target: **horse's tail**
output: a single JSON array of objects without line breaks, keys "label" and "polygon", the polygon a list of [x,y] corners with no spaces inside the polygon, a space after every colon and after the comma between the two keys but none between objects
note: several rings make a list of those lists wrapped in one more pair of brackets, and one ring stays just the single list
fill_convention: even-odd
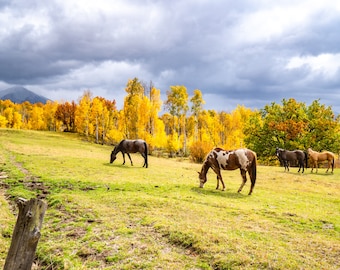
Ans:
[{"label": "horse's tail", "polygon": [[333,173],[335,163],[335,159],[333,155],[332,166],[332,171]]},{"label": "horse's tail", "polygon": [[145,157],[145,163],[147,169],[148,167],[148,146],[146,142],[144,142],[144,149],[145,147],[144,151]]},{"label": "horse's tail", "polygon": [[251,169],[250,167],[251,173],[250,177],[251,183],[251,187],[248,195],[251,195],[252,192],[256,182],[257,172],[257,156],[255,152],[252,154],[254,154],[254,158],[251,164]]},{"label": "horse's tail", "polygon": [[308,167],[308,154],[305,150],[304,153],[305,160],[306,166],[307,169]]},{"label": "horse's tail", "polygon": [[255,185],[257,174],[257,160],[256,153],[253,161],[251,167],[253,178],[252,183],[253,181],[254,186]]}]

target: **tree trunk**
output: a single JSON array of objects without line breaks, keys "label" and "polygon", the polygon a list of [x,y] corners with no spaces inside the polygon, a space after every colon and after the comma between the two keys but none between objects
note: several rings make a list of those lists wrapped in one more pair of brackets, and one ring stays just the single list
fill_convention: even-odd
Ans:
[{"label": "tree trunk", "polygon": [[13,232],[11,244],[5,263],[4,270],[14,270],[12,269],[21,270],[30,270],[32,266],[33,261],[35,257],[35,253],[36,249],[40,236],[40,232],[42,225],[44,215],[47,208],[46,203],[41,200],[32,198],[29,201],[20,197],[17,201],[19,212],[16,224]]}]

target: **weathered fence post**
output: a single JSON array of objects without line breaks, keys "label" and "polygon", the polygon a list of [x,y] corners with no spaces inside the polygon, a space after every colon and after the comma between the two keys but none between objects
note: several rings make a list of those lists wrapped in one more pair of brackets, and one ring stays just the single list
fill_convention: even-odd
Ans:
[{"label": "weathered fence post", "polygon": [[4,270],[22,270],[30,270],[32,266],[33,261],[35,257],[35,253],[36,249],[40,236],[40,232],[42,225],[44,215],[47,208],[46,203],[39,199],[33,199],[27,200],[20,197],[17,201],[19,211],[16,224],[13,232],[12,239],[9,251],[4,266]]}]

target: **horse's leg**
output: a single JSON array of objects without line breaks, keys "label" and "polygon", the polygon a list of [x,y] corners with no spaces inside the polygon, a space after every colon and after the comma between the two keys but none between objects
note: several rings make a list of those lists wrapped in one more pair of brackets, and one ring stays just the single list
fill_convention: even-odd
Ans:
[{"label": "horse's leg", "polygon": [[318,162],[316,161],[315,163],[316,173],[318,173]]},{"label": "horse's leg", "polygon": [[124,152],[121,152],[123,157],[123,166],[125,163],[125,156]]},{"label": "horse's leg", "polygon": [[242,192],[241,191],[246,183],[247,179],[246,174],[246,170],[240,169],[240,171],[242,178],[242,183],[239,189],[238,188],[238,192]]},{"label": "horse's leg", "polygon": [[314,169],[315,163],[315,162],[316,161],[312,160],[312,167],[311,172],[312,174]]},{"label": "horse's leg", "polygon": [[299,173],[302,168],[302,173],[304,173],[304,165],[303,160],[300,159],[298,160],[299,164],[299,170],[298,171]]},{"label": "horse's leg", "polygon": [[145,167],[147,168],[148,167],[147,163],[147,159],[144,153],[141,153],[141,154],[144,159],[144,163],[143,167],[147,166]]},{"label": "horse's leg", "polygon": [[219,168],[215,168],[215,166],[213,169],[217,176],[217,186],[216,188],[218,191],[219,187],[219,182],[221,181],[223,189],[222,187],[222,191],[226,190],[225,189],[225,185],[221,175],[221,172]]},{"label": "horse's leg", "polygon": [[[128,156],[130,160],[131,164],[132,167],[133,165],[133,163],[131,157],[129,153],[127,153]],[[125,161],[124,160],[124,162],[125,162]]]},{"label": "horse's leg", "polygon": [[289,173],[289,164],[287,160],[284,161],[285,171],[287,170]]},{"label": "horse's leg", "polygon": [[[223,189],[222,187],[222,191],[225,191],[225,185],[223,180],[221,174],[219,174],[219,180],[221,181]],[[217,189],[218,189],[218,188],[217,187]]]},{"label": "horse's leg", "polygon": [[326,173],[328,173],[330,166],[331,168],[331,164],[330,160],[327,160],[328,164],[327,168]]},{"label": "horse's leg", "polygon": [[251,195],[254,187],[255,185],[256,177],[253,173],[252,168],[249,168],[248,171],[249,176],[251,181],[251,185],[250,190],[248,194],[249,195]]}]

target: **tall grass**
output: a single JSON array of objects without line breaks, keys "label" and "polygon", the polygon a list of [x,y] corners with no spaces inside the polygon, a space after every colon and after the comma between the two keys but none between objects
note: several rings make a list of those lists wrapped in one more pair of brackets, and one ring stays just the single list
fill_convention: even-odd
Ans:
[{"label": "tall grass", "polygon": [[[4,186],[9,185],[8,189],[0,189],[9,198],[43,196],[48,204],[37,252],[36,268],[45,269],[340,269],[340,173],[337,168],[334,174],[325,174],[321,168],[318,174],[311,174],[309,168],[305,174],[298,174],[296,168],[291,168],[291,172],[285,173],[281,167],[258,166],[258,178],[253,194],[247,197],[249,182],[240,194],[236,192],[241,182],[239,171],[224,171],[223,175],[227,187],[226,191],[215,190],[217,177],[210,171],[204,189],[198,188],[198,173],[200,165],[183,160],[149,157],[149,169],[142,168],[143,160],[138,154],[132,155],[133,167],[128,162],[123,167],[120,153],[114,164],[109,164],[109,158],[112,147],[93,144],[82,140],[73,134],[7,130],[0,130],[0,170],[8,174],[10,178],[1,180]],[[4,261],[6,252],[9,247],[11,234],[15,221],[7,201],[0,197],[1,247],[0,266]],[[32,183],[39,184],[40,189],[32,189]]]}]

